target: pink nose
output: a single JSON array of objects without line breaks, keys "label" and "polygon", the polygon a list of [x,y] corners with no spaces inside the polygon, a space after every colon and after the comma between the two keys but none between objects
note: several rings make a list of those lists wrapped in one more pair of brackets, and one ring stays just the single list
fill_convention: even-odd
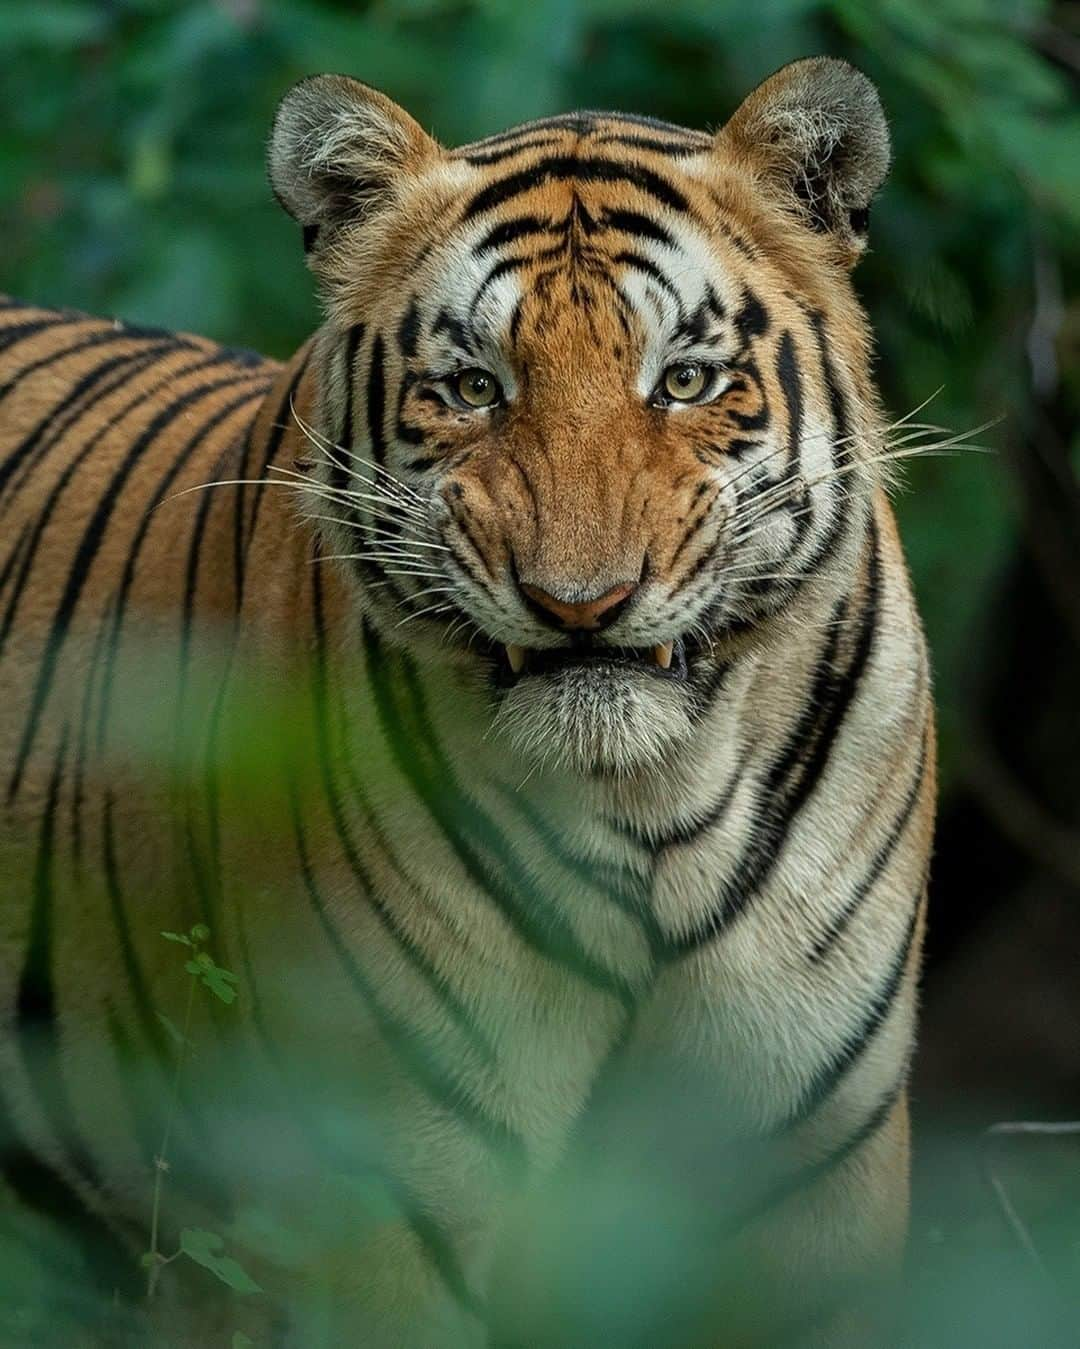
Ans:
[{"label": "pink nose", "polygon": [[633,583],[619,585],[590,600],[577,603],[568,603],[560,600],[541,588],[522,582],[521,589],[535,607],[543,611],[539,616],[548,622],[554,619],[561,628],[580,630],[598,630],[607,626],[614,621],[637,589],[637,585]]}]

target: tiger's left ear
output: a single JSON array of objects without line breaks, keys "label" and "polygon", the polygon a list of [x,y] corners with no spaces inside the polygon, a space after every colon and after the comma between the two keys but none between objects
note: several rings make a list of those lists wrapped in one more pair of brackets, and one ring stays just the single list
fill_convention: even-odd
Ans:
[{"label": "tiger's left ear", "polygon": [[269,142],[268,163],[271,186],[286,211],[303,227],[305,250],[309,251],[340,224],[358,223],[394,203],[404,185],[442,152],[439,146],[406,111],[377,90],[348,76],[327,74],[302,80],[284,96],[276,113]]},{"label": "tiger's left ear", "polygon": [[887,175],[890,159],[890,142],[886,119],[877,90],[871,80],[843,60],[825,57],[799,60],[777,71],[747,97],[716,138],[724,149],[750,161],[787,205],[814,230],[832,236],[850,267],[865,249],[871,201]]}]

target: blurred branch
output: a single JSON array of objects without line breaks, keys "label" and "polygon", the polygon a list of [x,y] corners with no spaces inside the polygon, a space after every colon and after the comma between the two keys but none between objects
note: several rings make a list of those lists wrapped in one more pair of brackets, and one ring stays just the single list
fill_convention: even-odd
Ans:
[{"label": "blurred branch", "polygon": [[1028,543],[1049,595],[1080,649],[1080,489],[1069,456],[1068,441],[1073,422],[1059,375],[1057,348],[1065,313],[1059,263],[1037,225],[1034,230],[1033,264],[1034,310],[1025,341],[1035,396],[1023,446],[1014,448],[1011,457],[1023,493],[1026,510]]},{"label": "blurred branch", "polygon": [[1036,48],[1057,64],[1080,76],[1080,37],[1055,24],[1043,24],[1036,27],[1030,36]]},{"label": "blurred branch", "polygon": [[1060,266],[1056,257],[1052,254],[1040,232],[1036,230],[1034,238],[1033,272],[1034,280],[1035,304],[1026,344],[1034,391],[1037,397],[1044,400],[1050,399],[1057,390],[1060,375],[1057,346],[1065,315]]},{"label": "blurred branch", "polygon": [[1055,819],[1009,771],[986,737],[973,730],[969,744],[965,748],[966,778],[972,790],[1002,833],[1040,867],[1049,867],[1070,884],[1080,889],[1080,833]]},{"label": "blurred branch", "polygon": [[1038,1250],[1030,1231],[1013,1204],[1004,1185],[992,1164],[991,1146],[995,1140],[1003,1137],[1023,1135],[1057,1136],[1080,1136],[1080,1121],[1047,1122],[1033,1121],[998,1122],[985,1130],[980,1137],[980,1162],[983,1175],[993,1194],[1006,1224],[1037,1270],[1057,1292],[1057,1285]]}]

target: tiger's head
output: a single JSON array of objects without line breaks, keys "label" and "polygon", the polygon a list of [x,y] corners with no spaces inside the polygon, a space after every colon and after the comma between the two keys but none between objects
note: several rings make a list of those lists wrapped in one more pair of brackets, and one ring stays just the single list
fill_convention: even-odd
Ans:
[{"label": "tiger's head", "polygon": [[342,558],[369,622],[429,660],[455,662],[487,682],[501,729],[524,752],[579,770],[633,771],[690,735],[732,648],[795,620],[816,594],[844,584],[866,529],[881,419],[869,375],[869,335],[849,275],[864,246],[869,206],[887,171],[890,143],[874,86],[847,64],[823,57],[789,65],[759,87],[715,136],[621,113],[580,113],[536,121],[456,150],[444,150],[386,96],[345,76],[319,76],[298,84],[281,103],[270,142],[270,173],[276,195],[299,224],[328,315],[312,355],[318,394],[311,481],[325,552]]}]

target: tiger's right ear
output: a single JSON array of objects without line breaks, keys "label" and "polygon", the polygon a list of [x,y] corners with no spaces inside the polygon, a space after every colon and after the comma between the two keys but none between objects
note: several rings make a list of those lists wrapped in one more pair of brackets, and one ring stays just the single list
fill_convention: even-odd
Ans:
[{"label": "tiger's right ear", "polygon": [[322,233],[344,223],[358,222],[392,204],[405,183],[442,152],[439,146],[406,111],[380,92],[346,75],[317,75],[301,81],[284,96],[274,118],[268,153],[270,183],[277,199],[303,229],[305,251],[310,251]]}]

